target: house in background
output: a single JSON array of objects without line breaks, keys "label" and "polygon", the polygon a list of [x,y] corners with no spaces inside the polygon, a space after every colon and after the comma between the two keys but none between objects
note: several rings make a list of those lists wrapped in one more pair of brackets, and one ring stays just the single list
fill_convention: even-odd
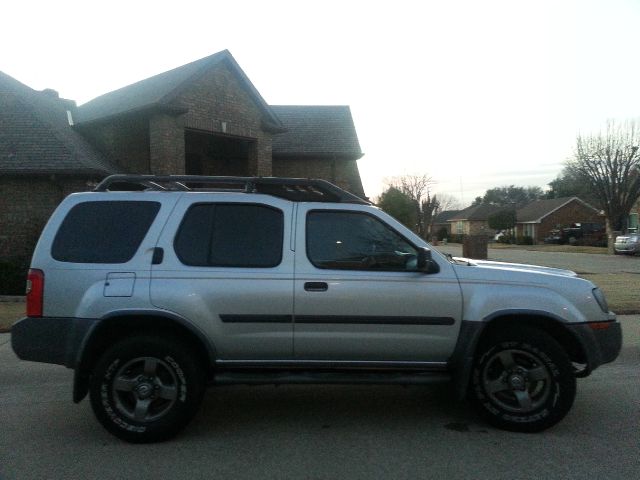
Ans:
[{"label": "house in background", "polygon": [[363,156],[348,106],[269,106],[229,52],[226,50],[103,95],[77,107],[73,101],[62,99],[53,90],[37,91],[0,72],[0,204],[0,259],[29,256],[41,229],[54,208],[68,193],[90,189],[95,182],[112,173],[229,175],[236,176],[287,176],[323,178],[364,198],[364,192],[356,161]]},{"label": "house in background", "polygon": [[632,209],[628,219],[628,233],[639,233],[639,226],[640,204],[640,198]]},{"label": "house in background", "polygon": [[[437,235],[439,239],[442,238],[451,238],[452,232],[452,223],[449,223],[449,220],[459,212],[459,210],[449,210],[440,212],[434,219],[431,227],[430,234],[433,235]],[[440,233],[442,231],[447,233],[442,236]]]},{"label": "house in background", "polygon": [[506,209],[503,207],[487,204],[478,204],[469,207],[458,212],[447,220],[451,227],[451,233],[453,236],[470,235],[477,236],[481,235],[489,237],[494,237],[495,231],[488,226],[488,218],[492,215]]},{"label": "house in background", "polygon": [[518,210],[516,214],[516,238],[531,237],[534,243],[542,243],[544,238],[550,235],[551,230],[569,226],[576,223],[597,223],[605,225],[605,217],[599,210],[577,197],[565,197],[559,198],[535,201]]}]

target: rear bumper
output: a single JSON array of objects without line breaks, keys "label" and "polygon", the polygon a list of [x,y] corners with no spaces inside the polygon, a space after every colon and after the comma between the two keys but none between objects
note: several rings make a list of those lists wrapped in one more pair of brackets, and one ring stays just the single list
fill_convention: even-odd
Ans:
[{"label": "rear bumper", "polygon": [[90,330],[97,320],[93,319],[45,317],[41,318],[26,317],[14,324],[11,330],[11,341],[13,350],[20,359],[24,360],[64,365],[73,369],[77,363],[78,355],[81,350],[83,342]]},{"label": "rear bumper", "polygon": [[579,340],[581,344],[586,357],[587,368],[590,372],[603,364],[613,362],[619,355],[622,345],[622,333],[621,324],[616,319],[605,322],[589,322],[578,324],[568,326]]}]

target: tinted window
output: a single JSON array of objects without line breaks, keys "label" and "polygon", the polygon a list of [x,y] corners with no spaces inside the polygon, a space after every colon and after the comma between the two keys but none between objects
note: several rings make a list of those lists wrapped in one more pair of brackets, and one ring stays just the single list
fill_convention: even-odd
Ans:
[{"label": "tinted window", "polygon": [[353,212],[325,212],[318,211],[307,214],[307,256],[313,264],[320,268],[366,270],[381,270],[394,271],[415,270],[417,262],[417,250],[396,232],[375,217],[366,214]]},{"label": "tinted window", "polygon": [[174,247],[179,258],[185,265],[200,266],[247,267],[275,267],[281,262],[283,237],[283,212],[266,206],[242,204],[199,204],[191,207],[186,214],[175,240]]},{"label": "tinted window", "polygon": [[72,208],[60,226],[52,245],[52,255],[57,261],[79,263],[125,263],[133,257],[156,216],[161,205],[156,202],[126,201],[98,201],[81,203]]}]

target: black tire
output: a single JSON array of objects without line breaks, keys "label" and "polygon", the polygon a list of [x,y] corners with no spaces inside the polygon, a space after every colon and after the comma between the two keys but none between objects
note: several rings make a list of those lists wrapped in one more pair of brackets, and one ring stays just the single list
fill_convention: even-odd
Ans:
[{"label": "black tire", "polygon": [[95,365],[90,382],[90,397],[93,410],[100,423],[115,436],[132,443],[145,443],[163,441],[175,436],[194,416],[201,402],[205,388],[205,379],[202,368],[186,346],[177,341],[151,335],[140,335],[123,340],[109,348]]},{"label": "black tire", "polygon": [[504,430],[523,432],[536,432],[544,430],[558,423],[570,410],[576,394],[576,381],[572,365],[565,351],[551,336],[542,331],[531,328],[524,327],[498,332],[481,345],[474,367],[472,376],[471,397],[482,415],[493,425]]}]

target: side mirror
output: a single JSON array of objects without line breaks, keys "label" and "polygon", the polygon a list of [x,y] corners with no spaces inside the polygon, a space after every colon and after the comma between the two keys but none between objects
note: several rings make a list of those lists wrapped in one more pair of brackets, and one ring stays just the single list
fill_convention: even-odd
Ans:
[{"label": "side mirror", "polygon": [[431,252],[428,248],[424,247],[418,247],[417,264],[417,270],[421,272],[428,273],[435,273],[439,272],[439,267],[438,263],[432,260]]}]

